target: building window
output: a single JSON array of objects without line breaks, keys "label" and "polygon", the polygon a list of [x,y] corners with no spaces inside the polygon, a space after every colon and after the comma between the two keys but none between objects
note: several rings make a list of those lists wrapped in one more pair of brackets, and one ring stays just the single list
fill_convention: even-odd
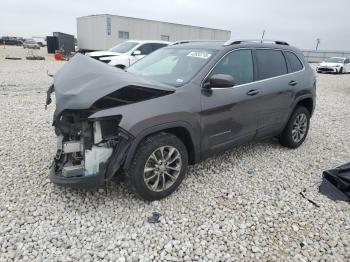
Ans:
[{"label": "building window", "polygon": [[161,40],[164,41],[169,41],[170,39],[171,38],[167,35],[161,35]]},{"label": "building window", "polygon": [[106,19],[107,25],[107,35],[110,36],[111,34],[111,17],[107,17],[107,21]]},{"label": "building window", "polygon": [[123,31],[119,31],[118,34],[119,38],[122,39],[129,39],[129,32]]}]

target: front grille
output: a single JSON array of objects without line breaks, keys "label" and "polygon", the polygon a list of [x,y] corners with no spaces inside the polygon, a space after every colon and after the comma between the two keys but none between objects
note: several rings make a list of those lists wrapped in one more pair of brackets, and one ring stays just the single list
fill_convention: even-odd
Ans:
[{"label": "front grille", "polygon": [[322,68],[318,68],[318,71],[329,72],[334,72],[334,69],[330,68],[320,67]]},{"label": "front grille", "polygon": [[107,64],[112,60],[101,60],[99,61],[106,63]]}]

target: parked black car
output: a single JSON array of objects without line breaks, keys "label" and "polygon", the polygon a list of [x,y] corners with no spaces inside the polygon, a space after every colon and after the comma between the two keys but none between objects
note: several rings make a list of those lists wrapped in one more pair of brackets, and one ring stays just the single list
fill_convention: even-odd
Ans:
[{"label": "parked black car", "polygon": [[3,45],[12,45],[21,46],[23,44],[23,40],[20,39],[16,37],[4,37],[0,38],[0,44]]},{"label": "parked black car", "polygon": [[278,137],[281,144],[289,148],[299,147],[304,141],[308,133],[310,122],[315,106],[315,94],[316,84],[315,75],[299,50],[279,41],[268,43],[241,41],[225,43],[197,42],[170,46],[158,50],[129,67],[126,71],[108,66],[81,54],[76,54],[54,77],[54,85],[48,90],[48,104],[50,100],[50,93],[54,91],[56,96],[56,109],[53,120],[58,140],[58,147],[50,177],[53,182],[60,185],[91,186],[100,186],[116,175],[125,175],[126,182],[132,191],[143,198],[149,200],[159,199],[170,194],[179,186],[185,175],[188,164],[194,164],[212,155],[237,145],[256,140]]}]

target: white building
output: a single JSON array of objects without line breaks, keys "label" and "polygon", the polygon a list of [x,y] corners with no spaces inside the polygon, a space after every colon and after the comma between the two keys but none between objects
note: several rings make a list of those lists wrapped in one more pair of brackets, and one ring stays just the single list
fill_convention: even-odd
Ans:
[{"label": "white building", "polygon": [[119,43],[129,39],[142,40],[161,40],[175,42],[173,41],[186,40],[230,40],[231,31],[186,25],[150,20],[128,17],[113,15],[103,14],[101,15],[91,15],[77,18],[77,32],[78,48],[86,50],[106,50]]}]

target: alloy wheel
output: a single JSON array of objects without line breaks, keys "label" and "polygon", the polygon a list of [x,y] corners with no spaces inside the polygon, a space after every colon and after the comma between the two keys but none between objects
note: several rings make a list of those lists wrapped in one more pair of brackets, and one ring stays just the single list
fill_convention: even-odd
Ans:
[{"label": "alloy wheel", "polygon": [[147,160],[144,167],[144,172],[143,177],[145,183],[149,189],[155,192],[161,192],[171,187],[177,180],[182,168],[182,161],[181,156],[179,152],[175,147],[171,146],[162,146],[153,151]]},{"label": "alloy wheel", "polygon": [[307,130],[308,122],[306,114],[302,113],[297,115],[294,121],[292,131],[292,137],[294,141],[294,142],[298,143],[305,137]]}]

